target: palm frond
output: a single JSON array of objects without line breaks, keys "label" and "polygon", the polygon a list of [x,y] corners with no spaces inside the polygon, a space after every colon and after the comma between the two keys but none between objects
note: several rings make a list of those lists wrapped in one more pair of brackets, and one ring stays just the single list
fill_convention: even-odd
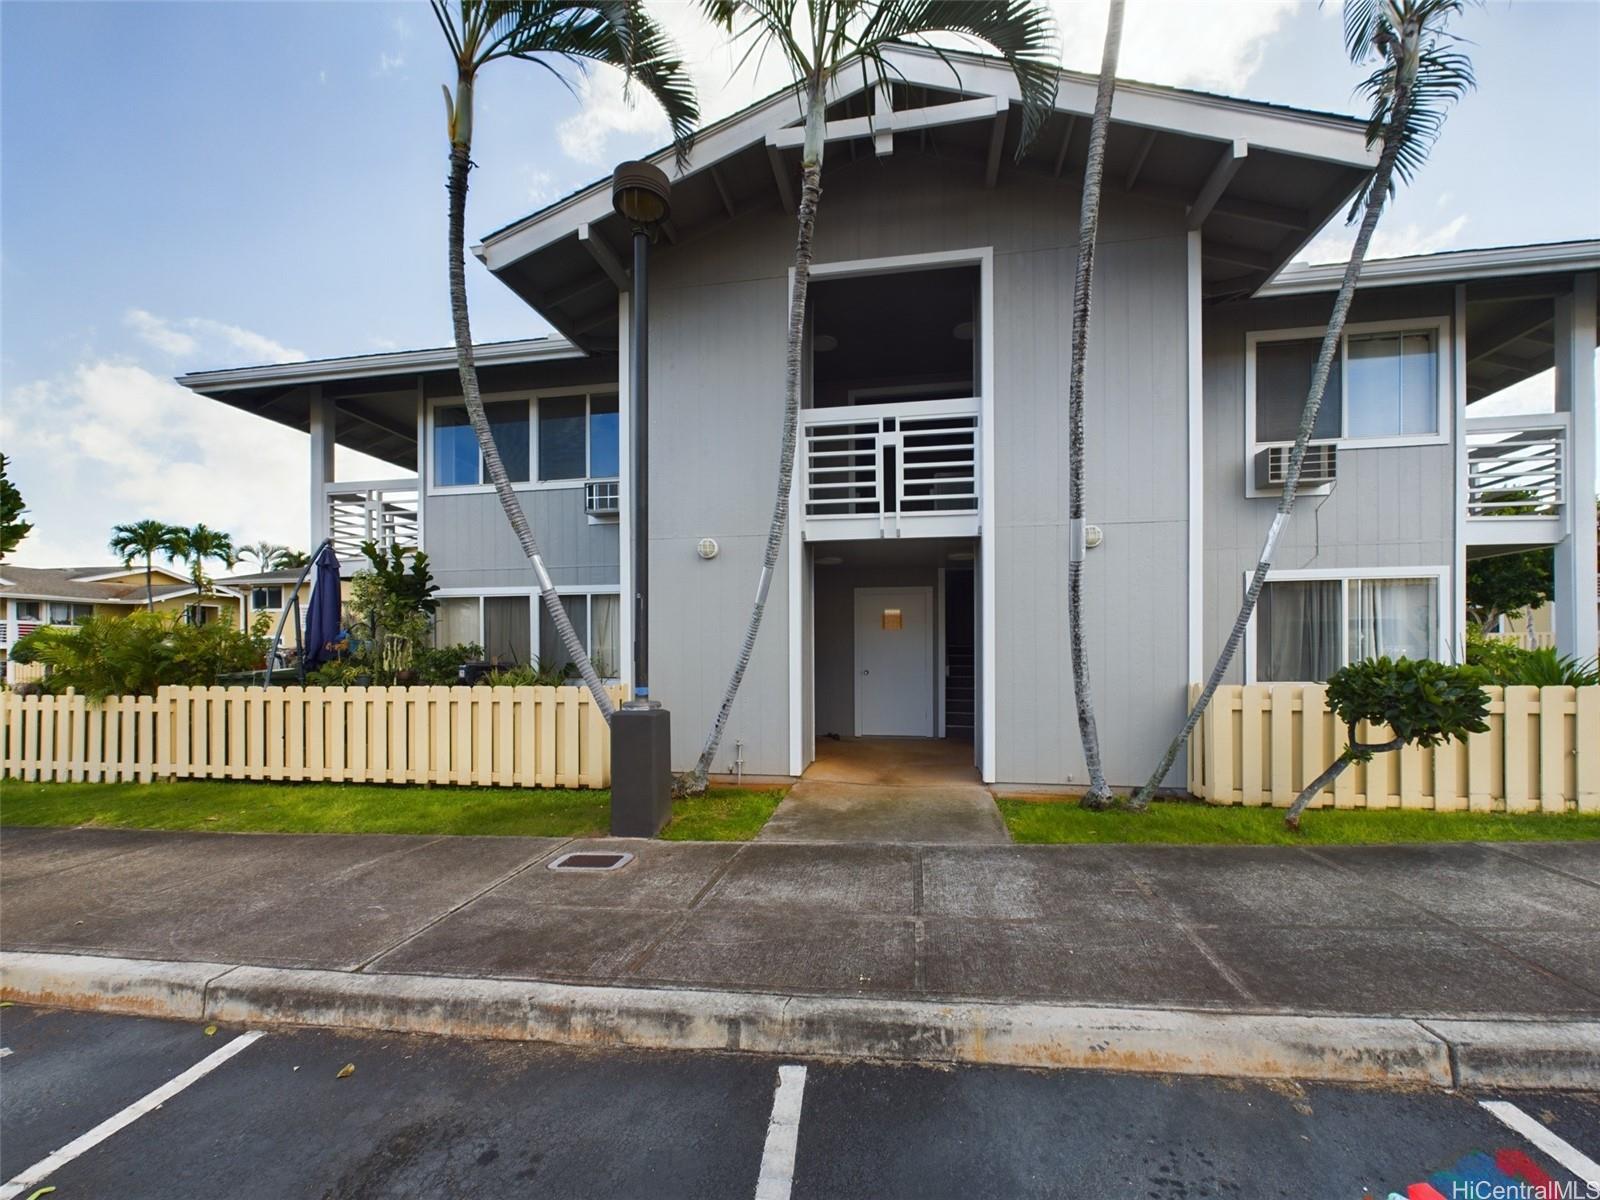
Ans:
[{"label": "palm frond", "polygon": [[[1371,103],[1366,133],[1368,146],[1393,143],[1396,169],[1387,186],[1391,196],[1398,181],[1410,182],[1427,159],[1451,107],[1476,85],[1470,58],[1456,47],[1459,40],[1446,29],[1449,21],[1463,11],[1466,0],[1347,0],[1345,10],[1346,47],[1353,61],[1358,63],[1376,54],[1381,61],[1357,89]],[[1371,195],[1375,175],[1351,205],[1351,220],[1362,205],[1388,198]]]},{"label": "palm frond", "polygon": [[969,37],[992,48],[1008,63],[1019,84],[1024,115],[1018,150],[1019,155],[1031,144],[1053,109],[1058,83],[1058,50],[1054,22],[1047,7],[1032,0],[880,0],[871,6],[865,25],[838,43],[839,54],[862,54],[882,63],[881,50],[897,42],[923,45],[945,55],[931,38],[942,33]]}]

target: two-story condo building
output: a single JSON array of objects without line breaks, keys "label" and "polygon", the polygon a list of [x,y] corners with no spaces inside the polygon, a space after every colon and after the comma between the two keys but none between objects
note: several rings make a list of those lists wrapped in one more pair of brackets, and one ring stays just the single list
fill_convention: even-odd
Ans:
[{"label": "two-story condo building", "polygon": [[[967,741],[981,778],[992,783],[1072,786],[1086,781],[1073,713],[1064,598],[1067,556],[1065,397],[1078,204],[1095,78],[1064,72],[1054,116],[1018,160],[1015,82],[1000,63],[901,50],[893,87],[868,90],[843,73],[833,107],[807,337],[801,449],[786,553],[725,745],[747,773],[800,775],[830,737],[923,737]],[[1181,721],[1189,682],[1202,678],[1225,637],[1261,543],[1339,271],[1288,264],[1345,206],[1373,161],[1361,120],[1131,83],[1119,85],[1109,146],[1088,391],[1089,637],[1109,777],[1136,783]],[[1600,242],[1448,253],[1368,264],[1318,427],[1307,484],[1234,676],[1251,681],[1316,679],[1367,654],[1462,655],[1466,559],[1531,546],[1555,547],[1557,645],[1585,657],[1595,653],[1596,297]],[[800,131],[794,99],[780,95],[703,131],[687,167],[656,157],[674,181],[673,214],[652,260],[650,461],[652,694],[672,708],[675,765],[691,763],[721,695],[755,588],[776,475]],[[597,660],[627,681],[630,408],[625,371],[627,235],[604,180],[487,237],[477,255],[559,334],[479,348],[490,418],[558,587]],[[483,479],[449,348],[192,374],[182,382],[204,395],[309,432],[313,544],[331,535],[347,559],[368,535],[422,544],[443,587],[438,636],[521,661],[560,654],[540,615],[533,576]],[[1554,368],[1549,411],[1481,419],[1479,403]],[[404,478],[341,482],[332,471],[335,443],[393,462]]]}]

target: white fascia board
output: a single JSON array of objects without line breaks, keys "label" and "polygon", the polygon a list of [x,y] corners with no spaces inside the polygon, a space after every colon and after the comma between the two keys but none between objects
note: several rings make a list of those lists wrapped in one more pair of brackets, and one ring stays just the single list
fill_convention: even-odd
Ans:
[{"label": "white fascia board", "polygon": [[[1365,288],[1464,281],[1476,278],[1504,277],[1600,269],[1600,239],[1542,245],[1445,252],[1387,260],[1369,260],[1362,265],[1359,286]],[[1313,265],[1291,263],[1256,293],[1258,299],[1337,290],[1346,266],[1345,262]]]},{"label": "white fascia board", "polygon": [[[179,384],[199,392],[218,392],[272,385],[290,385],[409,374],[419,372],[457,369],[456,351],[453,347],[437,348],[190,373],[176,378]],[[474,361],[478,367],[587,357],[584,351],[564,339],[553,337],[489,344],[474,348]]]},{"label": "white fascia board", "polygon": [[[1243,140],[1260,149],[1325,160],[1366,169],[1376,165],[1377,153],[1366,146],[1364,123],[1358,119],[1267,108],[1253,103],[1119,81],[1112,114],[1113,121],[1224,142]],[[669,146],[649,159],[675,181],[702,170],[773,135],[783,142],[794,136],[783,132],[797,122],[795,92],[785,90],[710,127],[698,136],[687,163],[680,168]],[[488,237],[472,251],[495,273],[577,229],[580,224],[596,222],[612,212],[609,178]],[[885,52],[896,82],[952,90],[1011,103],[1020,102],[1020,91],[1011,70],[1002,63],[957,52],[903,46]],[[1062,73],[1055,105],[1057,110],[1080,115],[1092,114],[1097,84],[1095,76]],[[850,68],[835,75],[836,89],[830,87],[830,103],[874,86],[870,73]],[[861,118],[864,137],[872,132],[870,119]]]},{"label": "white fascia board", "polygon": [[[130,568],[116,569],[92,575],[79,576],[75,578],[74,582],[85,583],[102,582],[110,579],[114,579],[132,572],[136,572],[142,575],[145,569],[141,566],[136,565]],[[169,578],[181,582],[187,578],[182,574],[169,568],[158,566],[152,566],[151,573],[155,575],[164,575]]]}]

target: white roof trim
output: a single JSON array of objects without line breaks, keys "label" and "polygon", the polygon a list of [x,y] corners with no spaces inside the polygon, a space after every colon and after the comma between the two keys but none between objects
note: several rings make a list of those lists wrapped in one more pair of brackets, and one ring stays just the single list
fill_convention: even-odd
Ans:
[{"label": "white roof trim", "polygon": [[[178,377],[178,383],[193,390],[210,393],[272,385],[286,385],[389,376],[436,370],[456,370],[457,362],[454,346],[380,354],[353,356],[191,373]],[[584,358],[586,353],[561,337],[547,337],[481,345],[474,349],[474,360],[478,367],[555,359]]]},{"label": "white roof trim", "polygon": [[[1376,152],[1366,146],[1364,122],[1356,118],[1265,107],[1257,103],[1118,80],[1112,115],[1113,121],[1228,143],[1241,139],[1258,148],[1367,168],[1376,164]],[[585,224],[596,222],[613,212],[609,179],[605,179],[488,237],[472,250],[493,271],[498,271]],[[674,181],[702,170],[798,121],[794,95],[788,89],[708,127],[697,138],[687,164],[679,168],[670,146],[650,159]],[[908,46],[891,48],[886,54],[901,81],[1020,103],[1020,92],[1010,68],[993,59],[950,51],[944,54],[959,67],[959,78],[933,50]],[[1093,112],[1097,81],[1096,76],[1062,72],[1055,106],[1058,111],[1087,116]],[[844,98],[873,84],[858,71],[846,68],[835,76],[838,92],[830,91],[830,100]]]},{"label": "white roof trim", "polygon": [[[91,575],[76,576],[73,581],[80,583],[101,582],[132,573],[143,574],[144,567],[135,566],[118,569],[109,569],[104,572]],[[165,575],[169,578],[178,582],[185,582],[188,577],[170,568],[152,565],[150,573]]]},{"label": "white roof trim", "polygon": [[[1454,251],[1392,259],[1370,260],[1363,264],[1358,287],[1365,288],[1446,282],[1493,276],[1503,277],[1600,269],[1600,239],[1547,244]],[[1290,263],[1275,278],[1257,291],[1256,297],[1265,298],[1337,290],[1345,269],[1346,263],[1316,264]]]}]

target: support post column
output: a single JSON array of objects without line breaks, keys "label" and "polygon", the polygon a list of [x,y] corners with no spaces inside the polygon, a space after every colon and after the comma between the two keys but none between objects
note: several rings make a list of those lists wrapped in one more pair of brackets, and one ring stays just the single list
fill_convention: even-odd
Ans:
[{"label": "support post column", "polygon": [[326,487],[335,480],[336,407],[333,401],[324,396],[321,384],[314,384],[309,387],[310,484],[309,507],[309,548],[312,553],[332,533]]},{"label": "support post column", "polygon": [[1585,273],[1574,276],[1572,291],[1555,300],[1555,408],[1569,414],[1568,473],[1565,483],[1566,536],[1554,548],[1556,649],[1562,654],[1585,660],[1596,657],[1600,635],[1597,631],[1596,552],[1596,493],[1600,483],[1596,452],[1597,415],[1595,356],[1597,337],[1597,274]]}]

